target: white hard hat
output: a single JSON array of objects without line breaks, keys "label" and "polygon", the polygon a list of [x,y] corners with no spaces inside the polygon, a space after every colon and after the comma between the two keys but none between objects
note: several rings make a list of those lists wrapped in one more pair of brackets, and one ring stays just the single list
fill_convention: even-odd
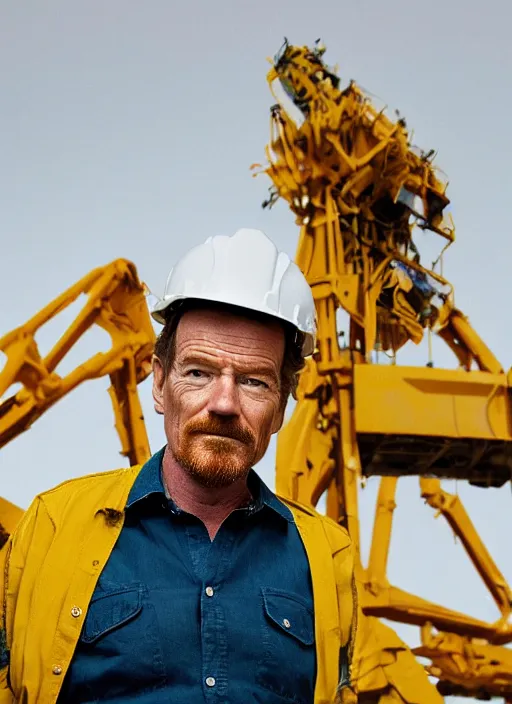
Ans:
[{"label": "white hard hat", "polygon": [[208,238],[204,243],[189,250],[173,268],[169,274],[163,296],[152,308],[151,313],[156,322],[165,323],[164,311],[177,302],[187,299],[199,299],[229,304],[267,314],[287,322],[304,334],[302,352],[305,357],[314,351],[316,330],[314,301],[311,289],[299,267],[283,252],[279,252],[273,243],[263,232],[253,229],[240,229],[232,236],[216,236]]}]

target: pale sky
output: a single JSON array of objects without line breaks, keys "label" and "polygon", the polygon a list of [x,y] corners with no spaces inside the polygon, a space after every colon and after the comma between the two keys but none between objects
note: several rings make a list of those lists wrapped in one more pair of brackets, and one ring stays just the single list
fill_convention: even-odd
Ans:
[{"label": "pale sky", "polygon": [[[506,368],[512,363],[509,302],[511,298],[509,213],[512,143],[510,124],[512,55],[510,32],[512,9],[509,0],[404,2],[399,0],[240,2],[229,0],[174,3],[169,0],[88,0],[0,2],[0,199],[1,277],[0,335],[18,326],[90,270],[119,257],[131,259],[152,291],[161,294],[169,268],[187,249],[214,234],[230,234],[240,227],[260,227],[283,249],[294,255],[299,230],[284,202],[270,212],[260,209],[270,183],[263,177],[251,178],[250,164],[263,161],[269,134],[269,109],[273,101],[266,82],[267,56],[275,55],[286,35],[293,44],[311,44],[320,36],[327,45],[326,62],[338,66],[343,80],[353,79],[406,118],[417,145],[438,150],[436,162],[447,175],[458,239],[445,259],[445,275],[456,285],[457,303]],[[36,493],[71,477],[123,465],[105,380],[83,385],[0,452],[2,494],[25,508]],[[417,480],[400,481],[389,572],[393,584],[480,618],[495,620],[498,612],[447,526],[420,502]],[[512,580],[512,560],[507,537],[512,531],[510,484],[495,491],[445,483],[463,498],[477,527],[508,580]],[[149,381],[140,390],[153,452],[164,443],[161,420],[152,410]],[[372,478],[361,495],[363,545],[367,551],[378,480]],[[106,347],[99,332],[89,335],[62,371]],[[70,315],[38,337],[44,354],[70,319]],[[258,469],[273,487],[273,444]],[[451,353],[436,344],[436,365],[456,366]],[[425,364],[425,347],[411,355],[406,352],[397,361]],[[398,628],[413,645],[420,639],[416,629]]]}]

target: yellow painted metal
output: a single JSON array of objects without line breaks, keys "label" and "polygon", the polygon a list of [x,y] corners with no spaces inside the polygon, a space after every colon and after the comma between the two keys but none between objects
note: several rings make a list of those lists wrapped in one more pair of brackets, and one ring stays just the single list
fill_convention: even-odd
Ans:
[{"label": "yellow painted metal", "polygon": [[[354,365],[354,374],[356,431],[360,433],[372,433],[378,427],[381,433],[404,434],[453,438],[477,438],[489,440],[512,441],[512,422],[507,379],[505,374],[493,374],[488,372],[439,369],[419,367],[371,365]],[[402,412],[407,407],[408,413]]]},{"label": "yellow painted metal", "polygon": [[484,642],[472,641],[461,636],[445,633],[434,634],[431,627],[427,623],[422,630],[422,646],[413,650],[416,655],[431,659],[432,663],[428,668],[428,672],[435,677],[439,677],[449,672],[449,679],[445,678],[441,687],[442,694],[481,697],[483,693],[495,697],[503,697],[506,702],[512,701],[510,694],[512,686],[512,650],[501,647],[497,647]]},{"label": "yellow painted metal", "polygon": [[[150,374],[155,335],[146,303],[144,286],[139,282],[135,266],[127,260],[119,259],[106,266],[94,270],[58,297],[23,325],[0,338],[0,349],[6,356],[6,362],[0,373],[0,398],[4,397],[12,385],[21,383],[21,389],[0,403],[0,448],[28,428],[48,409],[84,381],[109,375],[111,384],[109,392],[114,411],[115,423],[121,442],[121,453],[132,464],[139,464],[149,457],[150,451],[137,385]],[[109,334],[112,346],[105,352],[95,354],[64,376],[59,374],[58,365],[83,335],[94,326],[98,326]],[[86,300],[81,310],[53,347],[43,358],[40,354],[35,337],[41,327],[78,299],[82,295],[86,295]],[[1,499],[0,508],[0,522],[5,532],[10,533],[22,514],[22,510]]]},{"label": "yellow painted metal", "polygon": [[[418,229],[440,239],[442,253],[454,240],[454,226],[446,215],[446,187],[435,168],[431,156],[411,146],[404,119],[390,120],[353,81],[341,89],[339,79],[323,62],[324,49],[290,46],[286,41],[267,77],[277,102],[271,109],[271,141],[264,170],[272,181],[267,207],[284,197],[295,215],[300,231],[296,260],[313,288],[318,318],[318,346],[301,377],[295,411],[279,435],[277,450],[277,489],[286,496],[315,506],[325,491],[327,513],[349,530],[357,553],[356,566],[362,612],[353,671],[360,702],[438,702],[449,693],[512,698],[512,660],[506,644],[512,642],[512,592],[477,533],[459,499],[441,489],[441,478],[459,478],[483,487],[504,485],[512,475],[511,372],[507,373],[454,304],[453,288],[435,266],[425,267],[413,238]],[[496,623],[487,623],[406,592],[389,583],[386,568],[390,548],[397,482],[400,476],[419,475],[422,498],[448,520],[501,613]],[[397,354],[404,345],[419,342],[430,334],[438,334],[454,352],[457,369],[397,365]],[[359,552],[358,486],[368,475],[382,475],[368,565],[363,566]],[[412,652],[380,618],[420,626],[421,646]],[[349,314],[349,333],[342,338],[337,316],[340,309]],[[432,663],[426,669],[414,656],[428,657]]]}]

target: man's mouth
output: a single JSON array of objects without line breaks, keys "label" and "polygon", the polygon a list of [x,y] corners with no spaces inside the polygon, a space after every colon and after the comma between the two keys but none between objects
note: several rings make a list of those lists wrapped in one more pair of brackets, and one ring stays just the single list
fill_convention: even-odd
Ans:
[{"label": "man's mouth", "polygon": [[205,423],[190,427],[188,430],[188,434],[192,436],[198,436],[227,439],[238,442],[245,445],[249,445],[253,444],[254,440],[253,436],[249,431],[242,428],[225,426],[227,427],[216,426],[214,425],[209,426]]},{"label": "man's mouth", "polygon": [[212,437],[217,437],[219,438],[232,440],[238,442],[243,442],[239,439],[229,435],[211,432],[202,432],[199,434]]}]

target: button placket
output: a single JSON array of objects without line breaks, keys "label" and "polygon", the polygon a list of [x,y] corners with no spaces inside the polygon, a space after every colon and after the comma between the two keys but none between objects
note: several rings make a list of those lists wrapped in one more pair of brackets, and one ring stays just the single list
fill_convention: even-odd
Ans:
[{"label": "button placket", "polygon": [[227,674],[227,664],[229,656],[228,647],[226,615],[223,606],[220,589],[229,572],[233,567],[233,549],[238,533],[231,529],[229,523],[222,527],[210,547],[209,555],[202,574],[201,617],[203,690],[206,701],[218,700],[223,702],[226,697],[228,683]]}]

